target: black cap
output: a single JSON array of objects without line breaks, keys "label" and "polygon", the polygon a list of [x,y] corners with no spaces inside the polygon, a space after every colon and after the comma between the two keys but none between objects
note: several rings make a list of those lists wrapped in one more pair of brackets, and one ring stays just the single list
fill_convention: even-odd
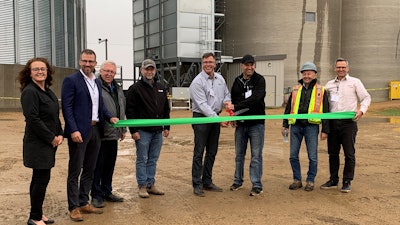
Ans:
[{"label": "black cap", "polygon": [[254,57],[250,55],[246,55],[242,57],[241,63],[243,64],[250,63],[254,63],[255,61]]}]

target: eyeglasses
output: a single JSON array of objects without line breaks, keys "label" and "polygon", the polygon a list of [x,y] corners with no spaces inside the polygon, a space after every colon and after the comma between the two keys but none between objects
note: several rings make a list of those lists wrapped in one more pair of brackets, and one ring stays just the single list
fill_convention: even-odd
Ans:
[{"label": "eyeglasses", "polygon": [[336,67],[336,69],[346,69],[348,67]]},{"label": "eyeglasses", "polygon": [[102,69],[103,72],[112,74],[116,74],[116,72],[111,70],[106,70]]},{"label": "eyeglasses", "polygon": [[36,72],[43,71],[41,72],[46,72],[47,70],[47,68],[43,67],[41,68],[31,68],[31,71]]},{"label": "eyeglasses", "polygon": [[81,62],[85,64],[90,63],[88,64],[93,64],[97,61],[87,60],[80,60]]}]

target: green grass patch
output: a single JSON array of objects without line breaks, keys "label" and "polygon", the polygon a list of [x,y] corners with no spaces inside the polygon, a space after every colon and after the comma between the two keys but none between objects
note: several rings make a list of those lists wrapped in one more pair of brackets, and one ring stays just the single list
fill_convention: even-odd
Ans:
[{"label": "green grass patch", "polygon": [[398,108],[388,108],[390,109],[386,109],[382,111],[374,112],[374,114],[386,116],[400,116],[400,109]]}]

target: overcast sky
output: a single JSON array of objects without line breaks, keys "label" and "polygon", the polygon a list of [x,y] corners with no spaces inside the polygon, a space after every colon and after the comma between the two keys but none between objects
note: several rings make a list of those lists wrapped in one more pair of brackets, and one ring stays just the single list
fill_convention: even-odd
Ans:
[{"label": "overcast sky", "polygon": [[122,65],[123,74],[124,78],[132,78],[133,74],[133,41],[132,34],[133,36],[132,27],[132,0],[120,0],[116,1],[106,0],[86,0],[87,32],[87,47],[95,51],[97,56],[97,61],[99,66],[105,59],[105,41],[99,44],[98,39],[108,39],[107,46],[108,44],[108,60],[112,60],[116,62],[117,65]]}]

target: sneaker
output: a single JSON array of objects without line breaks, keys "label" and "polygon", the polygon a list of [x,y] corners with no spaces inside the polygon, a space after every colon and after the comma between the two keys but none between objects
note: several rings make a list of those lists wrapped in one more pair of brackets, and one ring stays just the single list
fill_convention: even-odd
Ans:
[{"label": "sneaker", "polygon": [[154,184],[149,188],[147,188],[147,192],[150,194],[157,195],[162,195],[166,194],[162,191],[156,188],[155,184]]},{"label": "sneaker", "polygon": [[195,186],[193,192],[196,196],[203,197],[205,196],[205,194],[202,187],[200,186]]},{"label": "sneaker", "polygon": [[289,187],[290,190],[296,190],[303,187],[302,184],[302,182],[298,180],[294,180],[293,182]]},{"label": "sneaker", "polygon": [[235,191],[241,189],[242,187],[242,185],[241,184],[237,184],[235,183],[231,185],[230,188],[231,191]]},{"label": "sneaker", "polygon": [[254,187],[256,188],[253,187],[250,193],[250,196],[257,196],[263,193],[263,192],[262,188],[260,188]]},{"label": "sneaker", "polygon": [[83,221],[83,218],[80,212],[79,208],[76,208],[70,211],[70,218],[71,220],[76,222]]},{"label": "sneaker", "polygon": [[93,198],[92,197],[91,203],[94,207],[99,208],[103,208],[104,206],[104,204],[103,199]]},{"label": "sneaker", "polygon": [[314,182],[308,181],[306,184],[305,188],[303,189],[306,191],[312,191],[314,188]]},{"label": "sneaker", "polygon": [[328,181],[324,184],[319,187],[322,189],[332,189],[337,188],[337,186],[338,182],[334,182],[333,180],[330,180]]},{"label": "sneaker", "polygon": [[147,191],[146,185],[144,184],[139,188],[139,192],[138,193],[139,197],[144,198],[149,198],[149,193]]},{"label": "sneaker", "polygon": [[90,204],[87,204],[87,205],[79,207],[79,211],[84,214],[102,214],[103,212],[102,210],[94,207]]},{"label": "sneaker", "polygon": [[105,201],[112,202],[122,202],[125,200],[121,197],[117,196],[113,194],[109,194],[109,195],[103,197]]},{"label": "sneaker", "polygon": [[344,180],[343,185],[341,189],[341,192],[346,193],[347,193],[351,191],[351,186],[350,181],[345,181]]}]

